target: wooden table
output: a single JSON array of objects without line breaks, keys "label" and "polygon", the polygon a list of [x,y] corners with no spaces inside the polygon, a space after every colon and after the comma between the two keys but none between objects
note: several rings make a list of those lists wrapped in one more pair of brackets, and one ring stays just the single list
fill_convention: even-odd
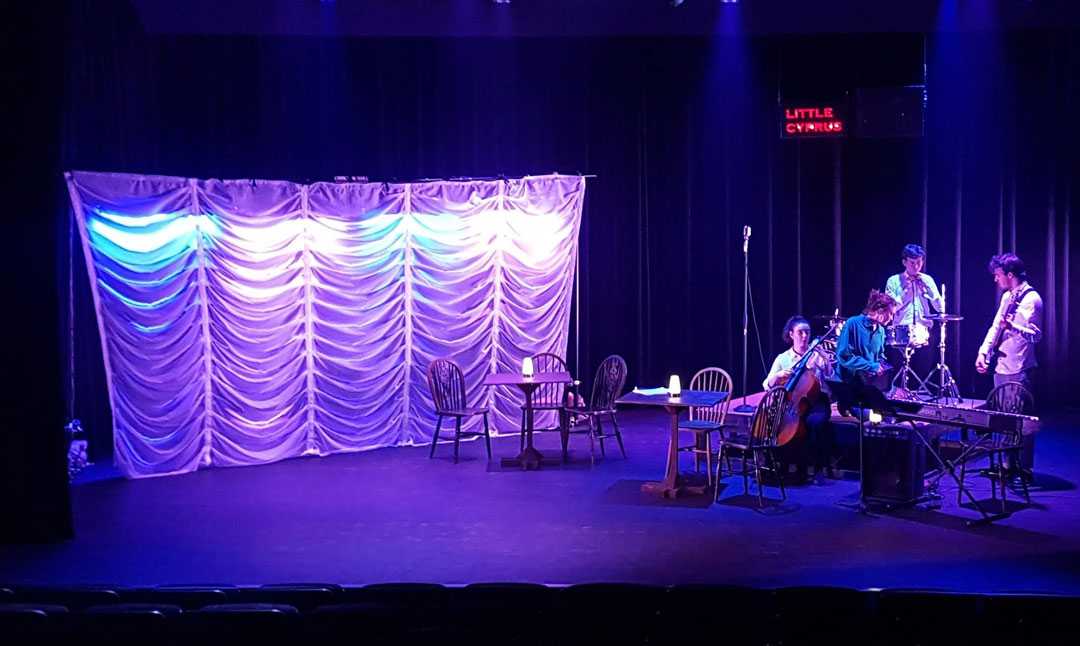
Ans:
[{"label": "wooden table", "polygon": [[615,401],[616,405],[630,405],[663,408],[670,416],[670,433],[665,478],[659,482],[646,482],[641,488],[643,492],[662,495],[667,498],[675,498],[681,493],[706,494],[707,486],[693,486],[680,482],[678,470],[678,447],[679,413],[692,407],[711,407],[725,400],[728,396],[728,392],[684,390],[678,398],[672,398],[665,394],[655,395],[647,395],[635,392],[627,393]]},{"label": "wooden table", "polygon": [[519,373],[499,373],[489,374],[483,381],[484,386],[515,386],[521,389],[525,398],[525,426],[523,430],[527,439],[525,447],[515,458],[505,458],[501,461],[503,466],[520,466],[525,470],[539,468],[543,461],[543,455],[533,447],[533,415],[532,400],[534,392],[539,386],[547,384],[568,384],[574,382],[569,372],[542,372],[535,374],[531,377],[525,377]]}]

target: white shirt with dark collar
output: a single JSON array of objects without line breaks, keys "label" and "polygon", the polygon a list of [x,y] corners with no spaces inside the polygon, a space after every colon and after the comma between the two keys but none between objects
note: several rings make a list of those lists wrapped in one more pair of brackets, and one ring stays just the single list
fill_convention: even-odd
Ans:
[{"label": "white shirt with dark collar", "polygon": [[999,348],[1000,355],[995,370],[999,374],[1011,375],[1036,366],[1035,347],[1042,337],[1042,316],[1043,304],[1040,296],[1026,281],[1013,289],[1002,293],[996,315],[979,351],[979,356],[988,362],[993,343],[997,335],[997,328],[1015,297],[1021,298],[1012,320],[1014,327],[1004,330]]}]

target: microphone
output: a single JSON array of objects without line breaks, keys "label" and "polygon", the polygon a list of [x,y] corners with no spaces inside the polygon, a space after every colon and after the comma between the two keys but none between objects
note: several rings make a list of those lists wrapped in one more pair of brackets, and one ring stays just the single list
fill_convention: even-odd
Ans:
[{"label": "microphone", "polygon": [[748,248],[749,240],[751,236],[752,228],[748,225],[744,225],[743,230],[743,250],[744,254],[748,252]]}]

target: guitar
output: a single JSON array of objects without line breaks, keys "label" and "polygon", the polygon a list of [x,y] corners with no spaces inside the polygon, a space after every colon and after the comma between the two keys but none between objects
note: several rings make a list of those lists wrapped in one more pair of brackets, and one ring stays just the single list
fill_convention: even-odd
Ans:
[{"label": "guitar", "polygon": [[[1005,338],[1005,333],[1008,328],[1003,326],[999,326],[987,357],[987,373],[994,374],[997,362],[1003,357],[1000,347]],[[1011,322],[1016,312],[1024,297],[1031,291],[1030,285],[1018,294],[1015,294],[1007,306],[1004,314],[1003,319]]]}]

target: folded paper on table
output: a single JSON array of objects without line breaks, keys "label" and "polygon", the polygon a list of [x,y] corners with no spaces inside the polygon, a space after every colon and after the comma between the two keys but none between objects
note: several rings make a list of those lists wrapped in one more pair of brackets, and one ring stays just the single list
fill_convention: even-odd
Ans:
[{"label": "folded paper on table", "polygon": [[669,392],[667,388],[663,387],[656,388],[634,388],[633,392],[636,393],[648,396],[653,395],[665,395]]}]

